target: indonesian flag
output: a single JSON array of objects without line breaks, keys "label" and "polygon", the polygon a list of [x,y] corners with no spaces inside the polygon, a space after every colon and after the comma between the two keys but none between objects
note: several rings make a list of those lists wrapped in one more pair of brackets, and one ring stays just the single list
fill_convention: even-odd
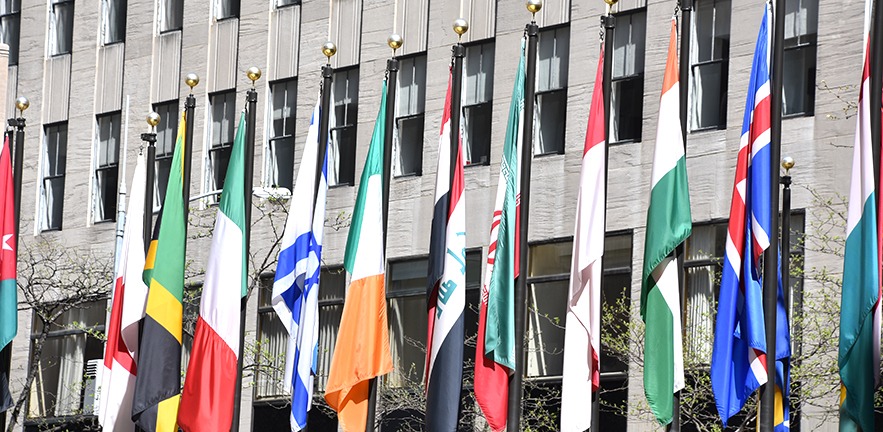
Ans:
[{"label": "indonesian flag", "polygon": [[243,112],[236,134],[216,220],[201,299],[200,312],[196,325],[192,349],[178,414],[178,426],[185,431],[227,431],[231,428],[238,364],[240,329],[240,310],[241,298],[245,295],[247,274],[244,233],[246,228],[245,206],[250,204],[246,199],[244,188],[245,137],[246,121]]},{"label": "indonesian flag", "polygon": [[604,250],[606,200],[605,195],[605,137],[603,91],[603,64],[604,54],[602,49],[599,58],[589,117],[579,184],[568,303],[565,325],[565,343],[562,384],[561,431],[582,431],[591,428],[591,393],[599,388],[600,302],[602,266],[601,260]]},{"label": "indonesian flag", "polygon": [[105,430],[124,431],[133,431],[135,426],[131,418],[132,406],[137,368],[139,340],[139,321],[143,318],[147,295],[147,287],[142,278],[142,274],[145,264],[143,233],[144,198],[146,186],[146,159],[142,156],[137,159],[129,200],[122,247],[112,297],[112,306],[107,318],[107,339],[100,388],[99,422]]}]

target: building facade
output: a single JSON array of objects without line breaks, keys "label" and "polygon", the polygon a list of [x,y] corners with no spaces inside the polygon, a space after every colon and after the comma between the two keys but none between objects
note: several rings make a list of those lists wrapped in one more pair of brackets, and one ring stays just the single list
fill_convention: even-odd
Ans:
[{"label": "building facade", "polygon": [[[531,18],[521,2],[486,0],[329,0],[201,1],[161,0],[7,0],[0,5],[0,41],[10,46],[6,113],[12,113],[15,96],[30,97],[22,189],[22,248],[48,243],[113,260],[120,179],[133,170],[149,110],[163,116],[157,130],[157,186],[167,180],[179,118],[189,89],[183,82],[184,73],[195,72],[203,79],[192,91],[197,99],[191,181],[192,210],[187,303],[194,314],[209,242],[204,229],[214,220],[213,191],[221,189],[237,121],[251,83],[243,73],[249,66],[260,66],[254,185],[291,188],[321,81],[322,42],[335,41],[332,146],[320,302],[320,346],[316,395],[323,390],[348,281],[342,267],[348,223],[377,110],[389,50],[385,38],[394,31],[403,36],[395,115],[397,124],[389,208],[387,297],[394,371],[381,381],[382,430],[397,430],[419,413],[426,332],[426,276],[439,131],[454,35],[450,23],[461,15],[469,20],[463,91],[467,232],[467,339],[476,332],[476,313],[510,99],[524,26]],[[527,358],[528,410],[556,415],[555,395],[560,391],[563,333],[578,178],[595,69],[600,52],[599,17],[605,11],[602,1],[547,0],[537,19],[540,27],[534,150],[531,185]],[[744,0],[696,0],[690,54],[689,111],[687,158],[694,230],[685,250],[686,300],[685,354],[701,374],[710,361],[714,306],[749,72],[764,3]],[[792,229],[808,238],[822,238],[846,231],[836,223],[848,185],[862,55],[863,1],[787,0],[786,20],[783,154],[795,157]],[[659,98],[674,1],[620,0],[615,12],[604,295],[610,322],[639,322],[642,257]],[[87,388],[100,364],[106,300],[83,303],[56,318],[38,357],[34,348],[44,326],[20,292],[19,332],[12,344],[11,389],[16,398],[23,392],[32,364],[39,363],[17,420],[28,431],[66,424],[75,429],[89,422],[94,403]],[[286,334],[269,304],[275,249],[288,206],[255,197],[252,266],[258,276],[248,299],[240,430],[287,430],[287,398],[280,385]],[[602,354],[602,430],[654,431],[657,427],[646,413],[639,362],[631,357]],[[829,390],[800,406],[796,424],[807,430],[836,430],[837,395]],[[796,239],[790,249],[805,267],[839,273],[843,260],[829,249],[805,247]],[[826,291],[826,283],[807,274],[794,282],[793,311],[801,312],[804,299]],[[335,429],[334,416],[317,405],[310,419],[313,430]],[[609,336],[639,348],[628,326],[604,325]],[[816,353],[836,363],[837,343],[825,340]],[[466,367],[470,369],[475,345],[466,346]],[[165,192],[159,186],[154,199],[159,210]],[[468,411],[470,380],[467,373],[464,412]]]}]

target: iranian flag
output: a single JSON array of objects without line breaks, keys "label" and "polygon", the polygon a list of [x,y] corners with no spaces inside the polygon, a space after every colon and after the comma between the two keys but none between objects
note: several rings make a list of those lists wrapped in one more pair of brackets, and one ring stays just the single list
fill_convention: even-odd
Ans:
[{"label": "iranian flag", "polygon": [[178,425],[185,431],[229,431],[232,421],[240,335],[240,303],[245,294],[247,273],[245,247],[245,207],[247,203],[244,188],[245,146],[246,120],[242,113],[226,175],[216,220],[201,299],[200,312],[196,325],[192,350],[178,413]]},{"label": "iranian flag", "polygon": [[665,70],[659,113],[658,127],[651,181],[651,189],[645,243],[641,299],[641,315],[646,325],[644,357],[644,382],[645,394],[651,409],[661,425],[670,424],[673,416],[673,394],[684,388],[683,356],[679,286],[680,270],[673,252],[691,233],[691,219],[684,144],[680,119],[676,23],[672,20],[668,55]]}]

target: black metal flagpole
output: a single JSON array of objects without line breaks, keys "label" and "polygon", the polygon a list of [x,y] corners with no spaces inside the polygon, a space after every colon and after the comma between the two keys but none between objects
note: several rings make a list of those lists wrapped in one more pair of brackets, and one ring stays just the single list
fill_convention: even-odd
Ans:
[{"label": "black metal flagpole", "polygon": [[527,307],[526,306],[527,296],[528,252],[529,212],[531,165],[533,153],[533,127],[535,100],[536,63],[539,27],[535,20],[535,15],[542,8],[542,2],[538,0],[527,0],[527,9],[532,15],[531,22],[526,25],[527,45],[526,70],[524,85],[523,138],[522,139],[520,177],[519,219],[520,229],[518,233],[519,274],[515,281],[515,335],[515,368],[509,379],[507,430],[520,431],[521,408],[523,387],[524,359],[525,361],[524,346]]},{"label": "black metal flagpole", "polygon": [[775,0],[773,37],[772,42],[771,89],[770,185],[770,243],[764,255],[763,278],[764,282],[763,297],[766,337],[766,367],[768,375],[767,383],[761,388],[760,432],[773,432],[775,419],[775,389],[777,316],[778,263],[779,193],[780,181],[779,164],[781,149],[782,94],[783,86],[783,53],[785,0]]},{"label": "black metal flagpole", "polygon": [[782,221],[781,244],[782,252],[781,261],[782,271],[781,275],[784,294],[785,310],[790,320],[791,300],[790,273],[790,224],[791,202],[791,182],[790,169],[794,167],[794,162],[793,158],[787,156],[783,158],[781,165],[785,170],[785,175],[781,177],[780,181],[783,187],[782,194]]},{"label": "black metal flagpole", "polygon": [[315,188],[314,199],[318,201],[318,193],[328,145],[330,122],[330,115],[332,100],[331,101],[334,70],[330,63],[331,57],[335,55],[337,50],[336,46],[333,42],[329,41],[323,44],[322,50],[327,59],[326,63],[322,68],[322,75],[323,79],[321,93],[321,104],[320,109],[318,147],[316,166]]},{"label": "black metal flagpole", "polygon": [[[185,221],[189,216],[190,182],[192,155],[193,131],[195,123],[194,119],[196,104],[196,99],[193,93],[193,88],[198,84],[200,80],[197,74],[189,72],[185,78],[185,82],[190,88],[190,92],[185,101],[185,138],[184,143],[185,147],[184,152],[183,183],[183,198],[185,217]],[[185,233],[188,224],[185,223]]]},{"label": "black metal flagpole", "polygon": [[156,134],[155,128],[160,120],[159,114],[155,112],[151,112],[147,117],[147,122],[151,127],[151,131],[146,133],[141,134],[142,141],[147,144],[146,175],[146,187],[144,199],[143,230],[144,249],[147,254],[152,237],[153,205],[155,176]]},{"label": "black metal flagpole", "polygon": [[468,31],[468,22],[462,18],[455,21],[453,26],[454,30],[458,35],[458,42],[452,48],[453,68],[451,82],[451,100],[450,115],[451,121],[450,136],[451,134],[450,143],[451,147],[450,154],[450,161],[449,190],[452,190],[458,155],[460,138],[460,125],[461,113],[463,64],[466,50],[464,45],[461,42],[462,35]]},{"label": "black metal flagpole", "polygon": [[[388,37],[387,43],[393,50],[393,55],[387,62],[387,91],[383,161],[383,180],[382,203],[384,260],[388,262],[387,249],[389,202],[390,176],[396,101],[397,75],[399,68],[399,62],[396,56],[396,50],[402,46],[403,40],[399,34],[394,33]],[[372,377],[369,381],[369,397],[366,424],[366,432],[373,432],[375,428],[375,419],[377,396],[377,379]]]}]

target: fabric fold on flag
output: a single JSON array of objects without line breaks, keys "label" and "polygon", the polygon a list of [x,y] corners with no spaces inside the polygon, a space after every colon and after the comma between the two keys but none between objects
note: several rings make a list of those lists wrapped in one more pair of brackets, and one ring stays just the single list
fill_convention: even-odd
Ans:
[{"label": "fabric fold on flag", "polygon": [[325,396],[327,404],[337,412],[340,425],[345,431],[365,431],[367,419],[369,388],[369,380],[390,372],[392,367],[385,293],[385,254],[383,238],[382,188],[383,180],[383,156],[386,116],[389,115],[386,96],[387,83],[385,79],[381,91],[380,107],[372,136],[365,167],[362,174],[347,240],[344,264],[351,277],[351,282],[346,296],[336,343],[332,358]]},{"label": "fabric fold on flag", "polygon": [[842,285],[838,363],[841,385],[840,430],[855,430],[856,425],[864,431],[875,430],[874,395],[879,379],[880,367],[880,243],[877,208],[877,193],[875,189],[874,159],[870,120],[873,113],[870,106],[870,43],[867,36],[871,6],[866,3],[865,53],[858,107],[849,197]]},{"label": "fabric fold on flag", "polygon": [[232,425],[235,393],[237,381],[240,334],[240,310],[243,298],[246,294],[247,262],[245,243],[246,217],[246,206],[250,204],[250,196],[245,195],[245,184],[246,116],[243,112],[235,135],[216,218],[201,297],[199,316],[196,323],[192,347],[180,404],[178,423],[183,431],[228,431]]},{"label": "fabric fold on flag", "polygon": [[151,432],[177,432],[177,416],[180,398],[181,380],[181,350],[183,309],[182,305],[184,278],[186,238],[185,203],[183,199],[184,177],[184,141],[187,125],[186,114],[182,114],[160,221],[158,221],[158,239],[152,242],[145,265],[144,280],[149,284],[139,350],[139,368],[136,380],[132,412],[132,417],[138,427]]},{"label": "fabric fold on flag", "polygon": [[769,23],[771,13],[769,4],[765,4],[751,71],[736,169],[716,319],[711,370],[712,387],[718,412],[724,424],[743,407],[746,401],[757,388],[768,381],[766,366],[766,342],[762,301],[760,257],[769,246],[771,235],[777,235],[771,224],[771,214],[770,99],[769,53],[770,43]]},{"label": "fabric fold on flag", "polygon": [[311,407],[314,377],[316,370],[315,358],[318,348],[318,296],[327,184],[326,179],[328,157],[326,157],[319,189],[316,196],[316,174],[319,145],[319,128],[320,104],[318,100],[312,112],[307,138],[291,200],[291,206],[282,240],[273,289],[272,305],[289,334],[285,365],[284,390],[293,394],[290,421],[291,431],[303,430],[307,423],[307,414]]},{"label": "fabric fold on flag", "polygon": [[586,430],[591,427],[592,411],[589,406],[593,392],[599,390],[599,372],[602,258],[604,251],[606,200],[606,165],[603,87],[603,69],[604,53],[603,48],[600,52],[592,97],[582,161],[577,199],[573,248],[565,329],[561,408],[561,430],[565,432]]},{"label": "fabric fold on flag", "polygon": [[677,24],[672,18],[668,53],[664,76],[651,181],[651,190],[647,217],[641,300],[641,315],[646,325],[644,356],[644,390],[650,407],[658,422],[663,425],[671,424],[673,416],[673,394],[684,388],[683,346],[681,325],[680,286],[681,270],[674,255],[676,247],[684,242],[691,233],[692,225],[684,143],[681,127],[677,48]]},{"label": "fabric fold on flag", "polygon": [[139,341],[139,321],[143,319],[148,290],[142,278],[145,260],[143,232],[144,198],[146,191],[146,165],[145,156],[141,155],[137,160],[132,181],[132,187],[128,202],[122,247],[111,302],[111,308],[107,316],[106,332],[107,336],[99,394],[100,400],[98,420],[105,430],[133,431],[135,426],[131,418],[131,414],[137,368]]},{"label": "fabric fold on flag", "polygon": [[428,320],[427,355],[425,372],[426,404],[426,427],[432,431],[456,431],[458,422],[463,370],[465,292],[466,250],[465,205],[462,147],[459,136],[455,147],[457,154],[452,178],[450,162],[452,149],[451,134],[451,77],[449,77],[439,141],[437,177],[430,249],[428,287]]},{"label": "fabric fold on flag", "polygon": [[486,277],[482,288],[477,339],[474,383],[476,399],[491,428],[496,431],[506,428],[508,401],[508,376],[515,367],[515,344],[523,341],[515,341],[514,321],[515,315],[514,285],[517,274],[517,199],[519,195],[520,149],[522,144],[525,68],[525,39],[523,38],[510,106],[488,249]]},{"label": "fabric fold on flag", "polygon": [[[0,351],[8,346],[17,334],[18,311],[17,306],[17,250],[16,225],[13,176],[11,158],[11,139],[6,133],[0,155],[0,210],[0,217],[2,217],[2,247],[0,247]],[[9,377],[6,370],[0,372],[0,413],[12,407],[14,403],[9,388]]]}]

